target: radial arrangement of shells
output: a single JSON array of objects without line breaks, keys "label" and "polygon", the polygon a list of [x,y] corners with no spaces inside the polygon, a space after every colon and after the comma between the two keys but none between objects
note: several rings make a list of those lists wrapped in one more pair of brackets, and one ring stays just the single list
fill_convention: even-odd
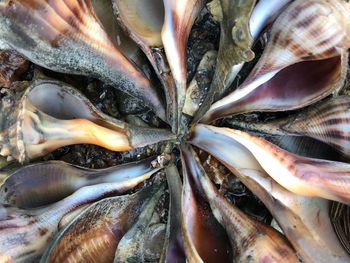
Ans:
[{"label": "radial arrangement of shells", "polygon": [[[350,2],[343,0],[32,0],[0,0],[0,50],[7,60],[14,60],[10,66],[0,65],[0,262],[314,262],[350,262],[350,116],[350,103],[348,50],[350,46]],[[64,149],[80,146],[98,148],[111,154],[138,153],[136,158],[90,168],[57,157]],[[112,114],[115,100],[106,107],[88,95],[97,87],[96,82],[103,91],[101,97],[117,91],[119,102],[143,109],[143,115]],[[266,220],[248,213],[249,201],[243,209],[228,194],[237,184],[246,188],[271,218]],[[199,59],[190,59],[195,50],[188,39],[211,33],[202,24],[202,31],[192,31],[199,19],[208,20],[217,27],[217,43],[213,44],[203,38],[199,43],[206,48]]]}]

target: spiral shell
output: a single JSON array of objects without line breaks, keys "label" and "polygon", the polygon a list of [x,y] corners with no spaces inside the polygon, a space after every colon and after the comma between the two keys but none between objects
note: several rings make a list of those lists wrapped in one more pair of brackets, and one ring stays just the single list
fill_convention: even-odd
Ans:
[{"label": "spiral shell", "polygon": [[147,145],[151,142],[155,143],[166,138],[172,139],[176,136],[169,131],[145,127],[136,127],[125,123],[121,121],[108,116],[99,110],[84,96],[77,90],[72,87],[57,81],[43,80],[33,82],[27,90],[17,95],[17,99],[11,98],[12,94],[1,103],[2,110],[0,117],[5,120],[2,122],[0,142],[1,149],[0,154],[4,156],[10,156],[22,162],[42,156],[60,147],[73,144],[85,143],[99,145],[108,149],[119,151],[123,151]]},{"label": "spiral shell", "polygon": [[93,10],[90,0],[80,1],[76,0],[68,1],[56,0],[52,1],[32,0],[27,1],[11,0],[0,3],[0,35],[1,41],[19,52],[38,65],[58,72],[96,77],[111,84],[122,91],[140,99],[163,119],[165,120],[165,111],[160,98],[156,92],[151,86],[150,82],[145,76],[121,51],[108,36]]},{"label": "spiral shell", "polygon": [[350,4],[337,0],[322,1],[318,0],[305,1],[297,0],[291,4],[276,20],[271,30],[268,43],[258,63],[241,86],[226,97],[213,104],[202,120],[206,123],[219,118],[234,114],[253,111],[282,111],[300,108],[308,105],[326,96],[343,85],[347,66],[347,50],[350,46],[349,36],[348,34],[350,25],[348,19],[350,12]]}]

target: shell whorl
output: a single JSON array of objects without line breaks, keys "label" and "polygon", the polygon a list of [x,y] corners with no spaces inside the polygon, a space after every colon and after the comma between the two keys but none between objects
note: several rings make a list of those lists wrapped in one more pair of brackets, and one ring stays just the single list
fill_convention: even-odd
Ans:
[{"label": "shell whorl", "polygon": [[282,129],[288,132],[308,136],[327,143],[333,146],[341,152],[348,156],[350,155],[350,97],[346,96],[341,96],[318,105],[316,105],[311,109],[299,115],[293,120],[282,126]]},{"label": "shell whorl", "polygon": [[326,1],[316,0],[307,1],[299,0],[291,4],[280,16],[276,21],[271,30],[269,42],[260,61],[264,62],[255,71],[261,72],[278,70],[292,64],[302,61],[324,59],[339,55],[339,49],[347,49],[349,46],[349,37],[347,34],[349,30],[349,24],[344,17],[346,13],[349,13],[348,4],[337,0],[330,0]]}]

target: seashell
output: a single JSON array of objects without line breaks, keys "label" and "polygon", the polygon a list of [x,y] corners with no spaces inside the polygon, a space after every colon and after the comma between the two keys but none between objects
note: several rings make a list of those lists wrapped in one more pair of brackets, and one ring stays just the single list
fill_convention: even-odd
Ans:
[{"label": "seashell", "polygon": [[5,98],[0,106],[2,115],[0,139],[1,145],[0,155],[6,156],[10,155],[21,162],[42,156],[60,147],[73,144],[85,143],[98,145],[114,151],[124,151],[132,148],[145,146],[149,143],[153,143],[176,137],[169,132],[170,131],[132,126],[118,120],[111,118],[95,108],[90,101],[79,92],[73,88],[60,82],[46,80],[34,82],[20,97],[19,99]]},{"label": "seashell", "polygon": [[101,23],[107,34],[113,42],[123,53],[127,57],[142,69],[143,64],[140,55],[142,52],[135,42],[125,34],[123,29],[118,25],[117,20],[114,14],[112,2],[108,0],[90,0],[94,11],[98,19]]},{"label": "seashell", "polygon": [[66,226],[72,221],[87,208],[91,205],[89,204],[85,204],[69,212],[63,216],[59,222],[58,226],[58,230],[60,230]]},{"label": "seashell", "polygon": [[326,144],[316,140],[309,137],[282,135],[284,136],[274,135],[267,136],[263,138],[283,149],[289,152],[306,157],[318,159],[323,159],[342,162],[347,162],[347,159],[340,155],[335,149],[330,146]]},{"label": "seashell", "polygon": [[191,262],[214,262],[217,260],[220,262],[232,262],[232,249],[230,246],[230,241],[224,229],[215,218],[210,208],[210,206],[204,198],[195,181],[190,173],[196,168],[192,160],[186,159],[191,157],[189,157],[183,154],[182,157],[185,160],[183,169],[184,183],[182,193],[181,224],[182,234],[184,242],[184,247],[187,259]]},{"label": "seashell", "polygon": [[258,195],[278,222],[286,236],[300,256],[307,262],[349,262],[350,258],[346,251],[342,247],[332,227],[329,215],[329,201],[319,198],[314,198],[306,197],[294,194],[279,185],[266,174],[257,172],[252,170],[241,173],[249,179],[251,183],[246,184],[254,193]]},{"label": "seashell", "polygon": [[154,212],[158,202],[164,191],[164,185],[155,193],[142,210],[137,220],[119,242],[117,248],[115,252],[114,263],[131,262],[144,262],[144,249],[147,230],[151,221]]},{"label": "seashell", "polygon": [[170,70],[163,46],[161,36],[161,32],[164,21],[164,8],[162,0],[151,0],[147,1],[137,0],[113,0],[113,8],[120,25],[124,30],[140,47],[146,55],[162,83],[163,88],[165,93],[168,106],[167,113],[167,118],[173,127],[174,129],[177,125],[177,115],[176,92],[175,83]]},{"label": "seashell", "polygon": [[50,204],[66,197],[82,187],[95,184],[119,182],[126,180],[131,180],[142,175],[148,178],[160,169],[152,169],[151,164],[154,158],[149,158],[144,160],[102,169],[90,169],[73,165],[59,161],[52,161],[34,164],[29,165],[19,169],[10,175],[0,187],[0,203],[15,206],[21,208],[32,208]]},{"label": "seashell", "polygon": [[346,156],[350,158],[350,136],[348,126],[350,123],[350,97],[346,96],[339,96],[313,106],[305,110],[301,113],[291,115],[286,118],[277,120],[272,122],[265,122],[264,125],[258,124],[247,125],[253,129],[271,134],[285,135],[306,136],[313,138],[326,143],[332,146]]},{"label": "seashell", "polygon": [[244,132],[232,129],[222,128],[218,128],[210,126],[202,126],[216,133],[221,133],[223,137],[227,137],[232,139],[246,147],[256,159],[263,168],[275,181],[288,190],[296,194],[313,197],[321,197],[326,199],[333,200],[348,204],[350,203],[349,175],[350,165],[346,163],[309,158],[290,153],[269,142],[262,138],[250,135]]},{"label": "seashell", "polygon": [[163,0],[153,0],[145,1],[135,0],[131,1],[121,0],[114,0],[113,4],[116,15],[121,25],[130,36],[140,47],[144,52],[148,58],[162,83],[168,105],[168,111],[167,115],[174,132],[178,129],[177,125],[177,120],[181,113],[184,102],[186,89],[186,74],[185,53],[187,41],[190,31],[195,19],[202,8],[204,4],[204,0],[187,0],[183,1]]},{"label": "seashell", "polygon": [[194,22],[202,8],[203,8],[206,1],[204,0],[163,0],[165,13],[164,22],[161,35],[165,51],[171,71],[175,81],[177,92],[177,98],[178,116],[181,116],[182,110],[185,100],[187,84],[186,65],[186,46],[190,31]]},{"label": "seashell", "polygon": [[232,249],[234,258],[234,262],[262,262],[266,261],[273,262],[299,262],[298,258],[294,250],[290,246],[287,240],[278,232],[271,227],[253,220],[227,201],[227,199],[220,194],[206,174],[198,158],[193,150],[187,146],[182,146],[182,158],[185,163],[184,173],[199,186],[209,203],[215,217],[218,221],[225,229],[228,235]]},{"label": "seashell", "polygon": [[350,207],[340,203],[334,202],[332,202],[329,214],[331,218],[332,224],[337,235],[345,250],[350,254],[350,245],[349,241],[350,233],[349,229],[350,215],[349,210],[350,212]]},{"label": "seashell", "polygon": [[16,50],[33,62],[41,66],[58,72],[83,75],[98,78],[133,96],[139,98],[157,114],[160,118],[165,119],[165,112],[160,98],[151,86],[149,81],[135,65],[131,63],[107,35],[101,24],[94,13],[90,0],[63,2],[59,0],[49,1],[32,0],[26,1],[14,0],[16,1],[2,1],[0,8],[0,39],[11,48]]},{"label": "seashell", "polygon": [[64,261],[87,262],[112,262],[113,260],[115,251],[132,225],[134,224],[142,211],[142,205],[157,202],[162,188],[154,187],[151,189],[144,189],[134,194],[108,198],[102,200],[91,205],[82,213],[56,235],[43,255],[40,262],[60,262]]},{"label": "seashell", "polygon": [[[200,126],[194,133],[191,142],[198,147],[211,154],[221,162],[245,184],[267,207],[281,227],[284,233],[295,249],[305,262],[348,262],[350,259],[342,247],[332,227],[328,212],[329,210],[329,201],[321,198],[313,198],[297,195],[287,190],[278,184],[270,177],[266,173],[259,165],[253,155],[245,149],[234,140],[227,137],[222,141],[223,134],[215,132],[204,126]],[[251,163],[248,165],[244,161],[250,159]]]},{"label": "seashell", "polygon": [[253,40],[256,40],[261,33],[265,27],[272,23],[280,14],[283,10],[287,6],[293,1],[291,0],[260,0],[256,5],[253,10],[253,11],[249,20],[249,30]]},{"label": "seashell", "polygon": [[165,168],[168,185],[170,199],[169,204],[169,212],[167,221],[167,225],[164,244],[162,253],[159,262],[186,262],[186,257],[183,246],[183,238],[181,232],[180,222],[181,218],[181,202],[182,184],[180,176],[178,171],[175,165],[171,164]]},{"label": "seashell", "polygon": [[[263,137],[270,142],[289,152],[299,155],[312,158],[321,159],[325,159],[334,161],[347,162],[348,158],[342,154],[333,147],[328,144],[312,138],[301,135],[297,136],[290,134],[289,136],[287,132],[283,133],[278,127],[273,124],[279,124],[279,120],[273,121],[268,121],[253,123],[255,122],[244,122],[238,119],[233,117],[232,119],[224,119],[228,127],[245,131]],[[309,110],[305,109],[304,111],[306,112]]]},{"label": "seashell", "polygon": [[[56,203],[45,207],[28,210],[2,206],[0,209],[0,259],[12,262],[37,262],[44,251],[47,245],[52,239],[57,230],[61,218],[68,213],[86,204],[88,204],[108,196],[120,194],[125,192],[135,187],[149,177],[141,176],[130,180],[125,180],[121,182],[100,184],[81,188],[69,196]],[[143,199],[141,195],[140,200]]]},{"label": "seashell", "polygon": [[[260,34],[267,25],[274,21],[281,11],[291,0],[262,0],[257,3],[253,10],[250,10],[255,1],[246,1],[242,6],[242,3],[222,1],[224,8],[221,7],[220,0],[216,0],[209,3],[208,6],[212,14],[221,24],[221,37],[216,72],[210,88],[200,110],[195,118],[195,123],[204,115],[209,108],[211,104],[221,98],[226,92],[244,65],[244,61],[248,61],[252,59],[253,54],[250,49],[252,45],[253,41],[257,40]],[[225,14],[225,20],[223,17],[223,9]],[[239,17],[233,21],[231,19],[235,17]],[[236,39],[238,37],[244,39]],[[241,26],[236,26],[237,23]]]},{"label": "seashell", "polygon": [[[311,104],[325,97],[343,85],[347,68],[347,48],[349,48],[350,40],[348,36],[350,26],[347,19],[350,8],[349,4],[342,1],[334,0],[323,1],[319,0],[304,1],[298,0],[288,6],[275,22],[271,30],[269,41],[258,63],[244,82],[239,88],[227,96],[213,104],[201,121],[208,123],[220,118],[235,114],[256,111],[283,111],[297,109]],[[308,72],[307,76],[303,72]]]}]

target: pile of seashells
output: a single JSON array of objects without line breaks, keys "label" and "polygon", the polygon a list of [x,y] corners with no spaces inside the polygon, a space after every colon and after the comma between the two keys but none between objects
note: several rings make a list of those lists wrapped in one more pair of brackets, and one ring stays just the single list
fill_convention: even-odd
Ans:
[{"label": "pile of seashells", "polygon": [[[13,162],[23,165],[7,173],[0,187],[0,262],[314,262],[350,262],[350,219],[348,206],[350,202],[350,99],[347,93],[348,53],[350,45],[350,3],[344,0],[214,0],[210,2],[202,0],[0,0],[0,49],[15,50],[36,65],[52,71],[97,79],[141,101],[157,116],[159,125],[155,127],[146,123],[117,119],[104,113],[79,90],[68,84],[38,73],[29,84],[19,89],[2,89],[0,105],[0,155],[4,157],[3,168]],[[122,152],[152,145],[162,145],[160,155],[102,169],[90,169],[59,161],[35,162],[40,158],[64,146],[78,144],[97,145],[112,151]],[[186,47],[193,24],[204,7],[220,27],[219,49],[208,51],[198,65],[196,75],[209,68],[213,68],[213,81],[203,89],[196,79],[187,82]],[[274,227],[248,216],[222,193],[226,186],[221,170],[215,167],[223,166],[230,172],[228,177],[236,177],[267,207],[276,222]],[[160,204],[167,207],[166,224],[159,224],[156,214]],[[251,69],[237,88],[232,88],[242,69]],[[153,70],[145,69],[144,63],[136,54],[141,48]],[[253,51],[259,41],[263,52],[259,58]],[[214,174],[206,164],[209,157],[215,163]]]}]

